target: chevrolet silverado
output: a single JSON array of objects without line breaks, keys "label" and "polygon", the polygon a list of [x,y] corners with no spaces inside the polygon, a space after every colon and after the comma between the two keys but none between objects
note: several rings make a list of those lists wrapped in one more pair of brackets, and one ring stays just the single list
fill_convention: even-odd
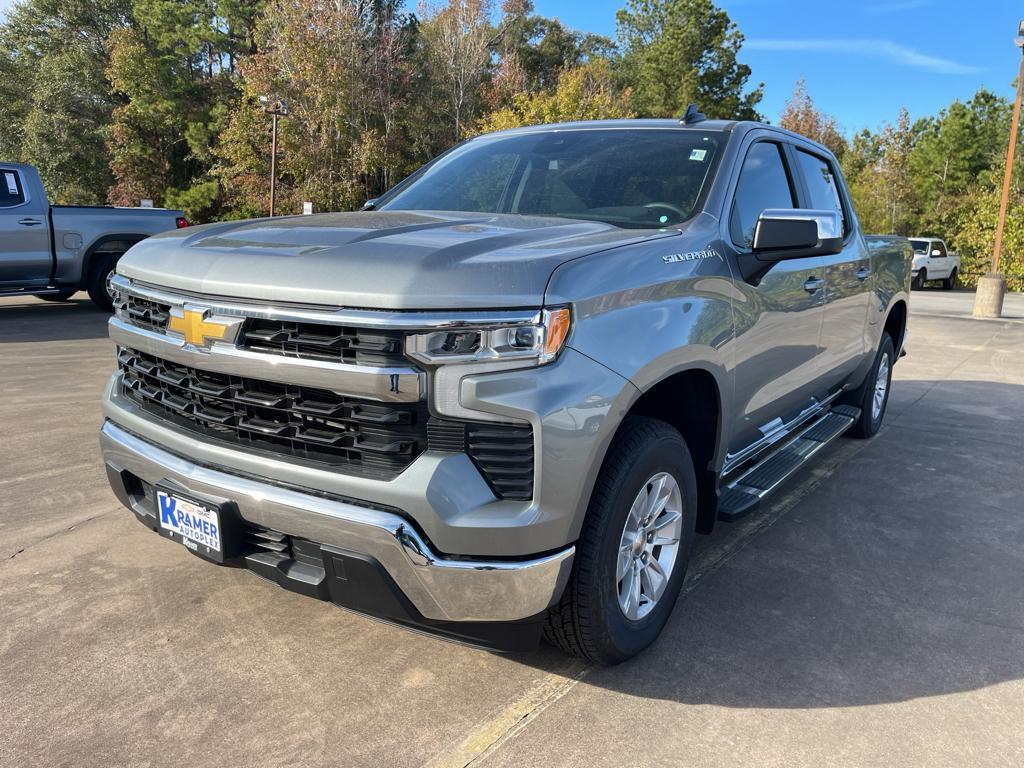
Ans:
[{"label": "chevrolet silverado", "polygon": [[110,281],[120,256],[137,242],[156,233],[189,225],[181,210],[51,205],[37,171],[32,165],[0,162],[0,296],[34,295],[48,301],[64,301],[77,291],[86,290],[95,304],[106,311],[111,309]]},{"label": "chevrolet silverado", "polygon": [[676,602],[696,535],[755,511],[762,499],[836,437],[874,435],[882,423],[907,321],[912,250],[904,237],[864,237],[833,154],[796,134],[758,123],[707,120],[691,111],[684,120],[602,121],[523,128],[472,138],[432,161],[361,211],[205,225],[143,240],[125,255],[112,282],[116,311],[109,323],[118,363],[105,394],[101,448],[113,491],[146,527],[210,561],[240,565],[286,588],[407,626],[495,649],[530,648],[543,635],[563,649],[601,663],[616,663],[639,653],[660,634]]}]

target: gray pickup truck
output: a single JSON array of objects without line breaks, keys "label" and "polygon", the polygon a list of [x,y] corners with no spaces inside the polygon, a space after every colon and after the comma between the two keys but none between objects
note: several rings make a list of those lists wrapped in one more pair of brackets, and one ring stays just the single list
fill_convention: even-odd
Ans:
[{"label": "gray pickup truck", "polygon": [[0,296],[34,295],[49,301],[63,301],[79,290],[86,290],[99,308],[111,310],[111,296],[107,288],[118,258],[134,244],[151,235],[168,230],[188,226],[181,210],[50,205],[38,172],[30,165],[0,161]]},{"label": "gray pickup truck", "polygon": [[663,628],[679,593],[696,535],[755,511],[761,500],[839,434],[871,437],[882,422],[907,320],[911,251],[906,239],[863,236],[835,159],[826,149],[792,133],[757,123],[712,121],[689,119],[609,121],[525,128],[473,138],[439,157],[359,212],[214,224],[154,237],[135,245],[118,265],[116,313],[109,323],[118,363],[105,394],[102,451],[113,492],[147,527],[211,561],[239,564],[286,588],[449,638],[501,649],[530,647],[543,634],[567,651],[607,664],[629,658],[651,643]]}]

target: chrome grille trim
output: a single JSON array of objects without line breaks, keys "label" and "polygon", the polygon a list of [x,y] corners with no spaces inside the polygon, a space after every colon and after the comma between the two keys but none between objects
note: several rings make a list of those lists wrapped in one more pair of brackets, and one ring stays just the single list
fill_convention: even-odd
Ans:
[{"label": "chrome grille trim", "polygon": [[425,374],[413,368],[382,368],[295,358],[254,352],[230,345],[214,343],[208,351],[182,344],[181,340],[131,324],[115,316],[109,320],[109,336],[115,343],[186,366],[218,373],[328,390],[340,394],[382,401],[413,402],[420,400],[425,392]]},{"label": "chrome grille trim", "polygon": [[541,321],[539,309],[468,311],[403,311],[352,309],[339,309],[273,305],[185,292],[177,292],[138,283],[121,275],[115,275],[111,285],[119,291],[164,304],[201,303],[219,315],[240,316],[249,318],[306,322],[380,329],[421,330],[470,327],[479,328],[501,327]]}]

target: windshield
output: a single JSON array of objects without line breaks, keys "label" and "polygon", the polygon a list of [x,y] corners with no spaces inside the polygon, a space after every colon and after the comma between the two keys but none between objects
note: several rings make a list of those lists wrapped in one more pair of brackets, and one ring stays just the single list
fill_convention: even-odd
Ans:
[{"label": "windshield", "polygon": [[923,240],[911,239],[910,243],[914,252],[917,253],[928,253],[929,241]]},{"label": "windshield", "polygon": [[674,129],[569,129],[513,135],[484,136],[459,146],[417,172],[411,179],[386,196],[378,208],[384,210],[426,210],[537,215],[602,221],[621,227],[664,227],[690,219],[704,187],[709,183],[722,135],[716,132]]}]

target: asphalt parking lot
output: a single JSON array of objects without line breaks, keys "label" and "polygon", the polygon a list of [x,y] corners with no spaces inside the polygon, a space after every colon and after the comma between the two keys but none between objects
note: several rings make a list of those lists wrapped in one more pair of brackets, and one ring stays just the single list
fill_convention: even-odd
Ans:
[{"label": "asphalt parking lot", "polygon": [[662,640],[642,657],[613,669],[591,668],[546,648],[526,656],[495,655],[403,631],[279,589],[243,571],[212,566],[145,530],[115,501],[106,484],[95,436],[101,421],[98,399],[113,362],[103,316],[81,294],[67,304],[0,298],[0,719],[0,764],[7,766],[669,766],[967,766],[1024,765],[1024,296],[1009,297],[1004,321],[971,320],[971,294],[922,291],[913,293],[908,356],[899,363],[885,429],[873,441],[838,440],[761,512],[702,541],[679,604]]}]

